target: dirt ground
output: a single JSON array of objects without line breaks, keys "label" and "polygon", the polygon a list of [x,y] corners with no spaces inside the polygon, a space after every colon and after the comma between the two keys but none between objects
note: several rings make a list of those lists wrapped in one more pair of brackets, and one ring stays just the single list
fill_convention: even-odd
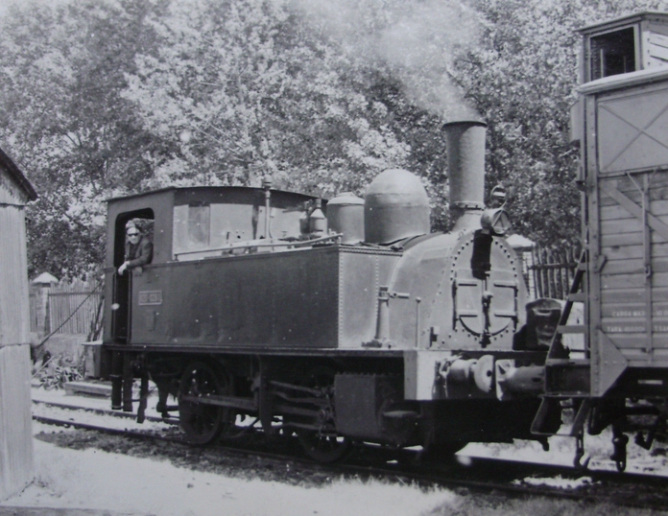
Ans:
[{"label": "dirt ground", "polygon": [[[0,516],[100,516],[104,515],[209,516],[217,515],[282,516],[337,516],[341,515],[380,516],[459,515],[476,514],[480,507],[470,505],[474,497],[440,488],[423,489],[419,486],[357,479],[330,478],[324,472],[306,478],[302,472],[291,471],[289,463],[282,469],[274,464],[235,462],[205,449],[184,447],[168,443],[149,443],[72,429],[60,429],[34,422],[35,479],[26,489],[0,504]],[[554,442],[551,451],[545,454],[536,443],[496,446],[471,445],[463,451],[463,461],[466,454],[545,460],[567,464],[572,460],[572,443],[568,440]],[[666,469],[666,455],[647,455],[646,461],[634,461],[638,469],[651,470]],[[609,444],[604,440],[589,443],[599,465],[606,465]],[[46,395],[42,390],[42,397],[63,397],[62,391]],[[557,514],[569,514],[562,506],[554,509]],[[131,426],[136,423],[119,420],[119,424]],[[108,400],[98,400],[98,405],[107,406]],[[583,515],[588,511],[575,510],[574,514]],[[66,400],[76,404],[76,396]],[[492,514],[503,514],[495,509]]]},{"label": "dirt ground", "polygon": [[[355,514],[368,516],[417,515],[431,512],[434,508],[456,498],[455,494],[446,490],[425,490],[418,487],[322,477],[309,479],[290,471],[289,463],[284,471],[276,471],[276,466],[261,464],[237,464],[205,449],[184,447],[166,443],[159,444],[136,441],[79,430],[58,428],[33,422],[35,479],[25,490],[0,503],[0,516],[43,516],[50,514],[69,516],[116,514],[171,516],[247,515],[336,516],[344,514]],[[108,407],[109,401],[65,395],[63,391],[47,391],[36,389],[32,398],[61,401],[76,405]],[[137,428],[136,423],[130,420],[117,420],[117,426]]]},{"label": "dirt ground", "polygon": [[180,466],[161,457],[136,457],[90,448],[81,450],[63,447],[35,438],[35,481],[20,494],[5,501],[2,505],[11,506],[109,510],[130,514],[151,514],[162,516],[254,515],[333,516],[352,514],[372,516],[407,515],[426,514],[437,506],[454,498],[454,494],[444,490],[425,492],[414,486],[385,485],[381,483],[337,480],[326,482],[318,486],[301,483],[297,485],[248,476],[242,477],[191,470],[188,465]]}]

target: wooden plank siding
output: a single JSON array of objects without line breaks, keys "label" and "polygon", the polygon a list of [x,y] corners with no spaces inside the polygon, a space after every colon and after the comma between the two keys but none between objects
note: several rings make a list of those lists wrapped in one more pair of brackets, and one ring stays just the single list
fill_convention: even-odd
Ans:
[{"label": "wooden plank siding", "polygon": [[[602,93],[597,98],[589,97],[586,102],[592,110],[589,115],[589,126],[598,129],[587,147],[588,172],[595,177],[596,190],[588,196],[589,227],[593,258],[590,268],[592,304],[589,333],[591,345],[593,394],[601,394],[615,379],[614,374],[604,379],[606,361],[617,354],[628,363],[626,367],[666,367],[668,363],[668,139],[662,128],[668,120],[668,80],[648,85]],[[653,43],[664,43],[668,39],[656,36]]]},{"label": "wooden plank siding", "polygon": [[21,490],[33,476],[33,465],[32,460],[33,450],[31,420],[30,369],[31,365],[29,345],[0,347],[0,501]]},{"label": "wooden plank siding", "polygon": [[651,32],[648,33],[647,40],[647,56],[644,58],[648,60],[647,66],[665,66],[668,61],[668,28],[658,20],[653,20],[650,22]]},{"label": "wooden plank siding", "polygon": [[[601,254],[605,261],[600,271],[601,297],[601,328],[615,343],[625,357],[638,360],[644,357],[647,362],[649,350],[668,349],[668,238],[660,232],[653,230],[646,236],[642,218],[632,213],[602,188],[600,199],[600,212],[601,230],[600,234]],[[646,180],[649,185],[646,196],[649,200],[648,215],[654,216],[658,221],[668,225],[668,173],[648,171],[645,177],[638,173],[613,180],[601,179],[609,182],[606,188],[614,188],[628,200],[642,208],[644,195],[641,184]],[[651,288],[651,319],[647,313],[647,288]],[[646,237],[649,253],[646,258]]]},{"label": "wooden plank siding", "polygon": [[[2,238],[0,249],[0,501],[24,488],[33,477],[33,450],[31,424],[30,379],[29,308],[24,205],[35,193],[29,194],[18,186],[17,179],[22,177],[18,171],[6,169],[6,161],[0,160],[0,234]],[[0,153],[3,160],[7,157]]]},{"label": "wooden plank siding", "polygon": [[29,342],[29,305],[27,275],[27,265],[25,252],[26,246],[23,210],[14,206],[0,207],[0,232],[3,242],[0,248],[0,346],[5,345],[25,344]]}]

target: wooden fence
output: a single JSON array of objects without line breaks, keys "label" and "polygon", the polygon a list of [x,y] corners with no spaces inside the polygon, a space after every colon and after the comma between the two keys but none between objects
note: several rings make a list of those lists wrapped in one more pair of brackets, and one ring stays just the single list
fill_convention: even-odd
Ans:
[{"label": "wooden fence", "polygon": [[547,297],[557,299],[565,300],[573,280],[580,256],[580,250],[576,248],[571,248],[563,250],[550,250],[538,248],[534,248],[530,253],[524,253],[525,275],[531,296],[535,298]]},{"label": "wooden fence", "polygon": [[46,286],[32,285],[30,291],[31,325],[31,331],[46,334],[53,332],[67,334],[86,334],[95,338],[101,323],[102,311],[102,287],[96,283],[76,280],[70,283],[63,282]]}]

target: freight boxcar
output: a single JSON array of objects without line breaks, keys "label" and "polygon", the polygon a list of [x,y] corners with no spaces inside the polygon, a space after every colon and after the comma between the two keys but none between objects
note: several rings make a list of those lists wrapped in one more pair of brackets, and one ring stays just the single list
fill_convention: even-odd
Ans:
[{"label": "freight boxcar", "polygon": [[[578,462],[583,455],[582,438],[585,426],[593,435],[612,425],[615,451],[612,457],[621,471],[625,467],[627,437],[624,432],[636,431],[638,444],[649,447],[655,436],[665,430],[668,388],[668,66],[668,13],[647,12],[584,28],[578,103],[573,108],[573,140],[580,145],[581,161],[579,182],[583,193],[583,235],[586,251],[580,264],[568,303],[546,364],[546,395],[534,424],[534,431],[547,435],[557,431],[560,419],[554,416],[567,408],[575,414],[570,433],[578,438]],[[568,309],[576,301],[586,302],[585,326],[579,328],[567,326]],[[580,331],[584,336],[584,346],[569,349],[562,344],[562,335]]]}]

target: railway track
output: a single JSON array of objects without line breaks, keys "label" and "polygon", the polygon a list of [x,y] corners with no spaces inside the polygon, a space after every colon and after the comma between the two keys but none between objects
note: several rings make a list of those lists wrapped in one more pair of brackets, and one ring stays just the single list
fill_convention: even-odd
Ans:
[{"label": "railway track", "polygon": [[[357,446],[346,463],[323,465],[298,456],[290,439],[283,439],[267,444],[255,430],[249,427],[231,443],[222,443],[206,449],[213,453],[222,454],[241,468],[250,461],[268,470],[281,471],[299,471],[301,476],[326,479],[336,477],[378,478],[386,481],[444,487],[466,492],[485,494],[495,493],[509,497],[549,497],[578,501],[603,502],[633,507],[668,509],[668,477],[633,473],[620,474],[615,471],[581,471],[571,467],[458,455],[448,462],[433,467],[419,463],[417,452],[406,451],[399,455],[392,450],[371,446]],[[182,449],[186,456],[192,448],[185,440],[183,433],[175,425],[176,419],[164,420],[157,417],[147,417],[148,426],[134,423],[132,414],[97,408],[87,408],[65,403],[37,401],[35,407],[33,419],[39,423],[91,431],[121,439],[129,438],[146,442],[168,442]]]},{"label": "railway track", "polygon": [[[79,405],[59,402],[40,400],[33,400],[33,405],[50,407],[54,407],[67,410],[87,412],[93,414],[110,416],[121,419],[132,420],[136,420],[137,415],[134,413],[123,412],[115,410],[92,407],[83,407]],[[179,421],[178,418],[164,418],[153,416],[146,416],[144,420],[151,422],[162,423],[174,425],[177,425]]]}]

